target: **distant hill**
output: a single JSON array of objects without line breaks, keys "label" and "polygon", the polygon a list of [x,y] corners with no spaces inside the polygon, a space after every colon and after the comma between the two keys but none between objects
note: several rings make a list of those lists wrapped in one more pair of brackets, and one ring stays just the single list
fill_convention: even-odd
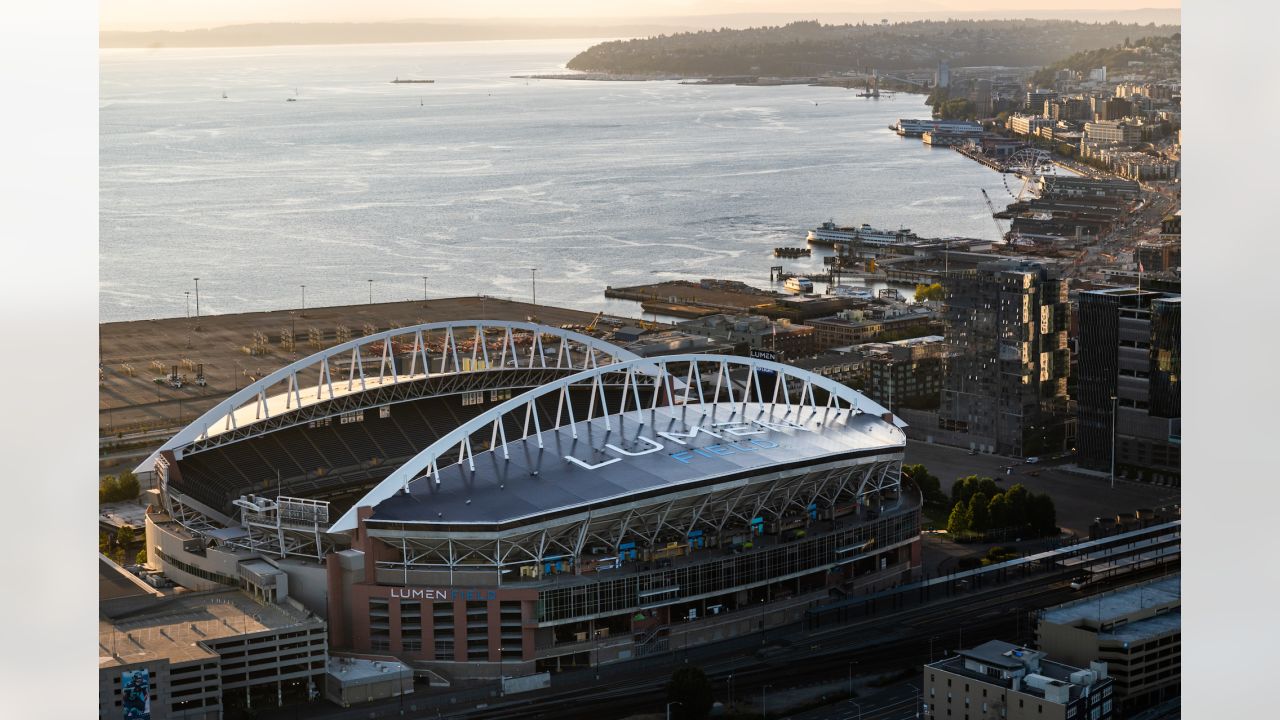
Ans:
[{"label": "distant hill", "polygon": [[949,18],[959,20],[1042,19],[1170,25],[1180,24],[1180,9],[1106,10],[1068,10],[948,12],[895,11],[850,13],[742,13],[694,16],[674,16],[567,20],[542,18],[510,18],[498,20],[424,18],[390,22],[350,23],[258,23],[179,31],[101,31],[100,48],[197,47],[379,43],[558,38],[631,38],[726,28],[742,29],[766,26],[779,26],[798,20],[816,20],[829,24],[878,23],[881,19],[902,22]]},{"label": "distant hill", "polygon": [[100,48],[161,48],[234,47],[284,45],[366,44],[521,39],[627,37],[640,37],[680,31],[685,27],[659,24],[629,25],[560,25],[477,23],[442,23],[393,22],[389,23],[260,23],[181,31],[106,31],[100,33]]},{"label": "distant hill", "polygon": [[826,25],[813,21],[741,30],[723,29],[600,43],[574,57],[567,65],[573,70],[627,74],[659,73],[692,76],[738,75],[805,76],[870,69],[895,70],[930,67],[945,59],[952,66],[1041,66],[1051,64],[1075,53],[1121,43],[1131,37],[1172,35],[1181,31],[1178,25],[1087,23],[1073,21],[1025,19],[1021,20],[964,20]]},{"label": "distant hill", "polygon": [[1031,82],[1042,87],[1052,87],[1057,70],[1070,70],[1084,74],[1095,68],[1105,67],[1114,70],[1124,68],[1132,61],[1147,63],[1161,63],[1166,66],[1179,67],[1181,55],[1180,34],[1169,36],[1143,37],[1131,41],[1127,36],[1123,43],[1110,48],[1103,48],[1076,53],[1041,69],[1031,78]]}]

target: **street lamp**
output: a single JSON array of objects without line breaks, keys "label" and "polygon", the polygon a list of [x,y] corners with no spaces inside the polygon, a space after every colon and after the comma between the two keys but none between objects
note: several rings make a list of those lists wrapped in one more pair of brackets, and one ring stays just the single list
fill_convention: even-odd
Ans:
[{"label": "street lamp", "polygon": [[367,283],[368,281],[369,297],[368,304],[372,304],[372,286],[373,280],[368,278]]},{"label": "street lamp", "polygon": [[733,674],[728,675],[728,703],[730,708],[734,707],[733,706],[733,695],[732,690]]},{"label": "street lamp", "polygon": [[423,302],[425,303],[427,300],[427,282],[428,276],[424,275],[420,277],[422,277],[423,283]]},{"label": "street lamp", "polygon": [[185,298],[186,302],[186,318],[190,320],[190,291],[184,291]]},{"label": "street lamp", "polygon": [[305,312],[305,294],[306,284],[300,285],[301,289],[301,309]]},{"label": "street lamp", "polygon": [[196,318],[198,322],[200,316],[199,301],[199,290],[198,285],[199,277],[194,278],[195,285],[196,307]]},{"label": "street lamp", "polygon": [[849,694],[850,698],[854,697],[853,687],[852,680],[852,667],[856,665],[858,661],[853,661],[848,664],[848,674]]},{"label": "street lamp", "polygon": [[767,719],[767,697],[766,692],[772,685],[764,685],[762,688],[762,719]]},{"label": "street lamp", "polygon": [[532,304],[536,306],[537,305],[536,298],[536,278],[537,268],[531,268],[532,286]]},{"label": "street lamp", "polygon": [[670,720],[671,716],[671,706],[676,705],[683,705],[683,703],[679,701],[673,701],[666,704],[666,716],[667,720]]}]

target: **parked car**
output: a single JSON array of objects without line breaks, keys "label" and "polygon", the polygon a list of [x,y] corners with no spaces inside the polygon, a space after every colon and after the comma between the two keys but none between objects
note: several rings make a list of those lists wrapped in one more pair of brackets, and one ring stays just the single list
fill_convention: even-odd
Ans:
[{"label": "parked car", "polygon": [[1037,464],[1041,459],[1037,456],[1032,456],[1025,459],[1025,463],[1030,464]]}]

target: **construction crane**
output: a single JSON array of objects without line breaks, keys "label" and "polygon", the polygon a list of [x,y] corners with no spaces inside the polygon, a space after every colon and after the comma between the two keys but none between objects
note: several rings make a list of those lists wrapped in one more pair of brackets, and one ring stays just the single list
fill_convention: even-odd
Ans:
[{"label": "construction crane", "polygon": [[604,311],[599,311],[589,324],[585,328],[585,333],[589,334],[593,333],[604,314]]},{"label": "construction crane", "polygon": [[997,229],[998,235],[1001,239],[1005,239],[1005,232],[995,216],[997,211],[996,210],[993,203],[986,192],[984,188],[980,188],[984,200],[991,214],[994,223]]}]

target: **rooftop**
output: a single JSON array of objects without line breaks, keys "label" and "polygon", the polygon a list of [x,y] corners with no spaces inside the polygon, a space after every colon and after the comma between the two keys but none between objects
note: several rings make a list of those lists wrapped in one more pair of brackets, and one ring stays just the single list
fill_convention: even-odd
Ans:
[{"label": "rooftop", "polygon": [[1117,619],[1128,617],[1142,610],[1171,604],[1180,606],[1180,574],[1158,580],[1105,593],[1049,608],[1042,615],[1043,621],[1061,625],[1072,625],[1086,623],[1096,626],[1113,622]]},{"label": "rooftop", "polygon": [[[375,507],[371,521],[420,523],[441,526],[499,525],[553,513],[567,514],[616,504],[623,498],[668,493],[681,487],[727,481],[734,477],[883,452],[901,452],[906,439],[901,430],[875,415],[841,413],[818,411],[801,418],[780,404],[693,403],[685,406],[661,407],[644,412],[646,425],[637,424],[635,412],[611,416],[611,430],[600,417],[543,432],[544,449],[539,449],[534,437],[508,443],[509,459],[503,459],[500,448],[475,454],[475,473],[466,472],[461,464],[441,469],[439,485],[423,478]],[[606,443],[624,451],[604,450]],[[661,433],[673,433],[682,443]]]},{"label": "rooftop", "polygon": [[115,619],[101,617],[99,623],[99,667],[131,664],[166,658],[173,664],[217,656],[201,642],[242,635],[270,631],[316,621],[309,613],[283,605],[260,605],[236,589],[213,593],[193,593],[176,596],[166,601],[160,601],[146,611]]}]

